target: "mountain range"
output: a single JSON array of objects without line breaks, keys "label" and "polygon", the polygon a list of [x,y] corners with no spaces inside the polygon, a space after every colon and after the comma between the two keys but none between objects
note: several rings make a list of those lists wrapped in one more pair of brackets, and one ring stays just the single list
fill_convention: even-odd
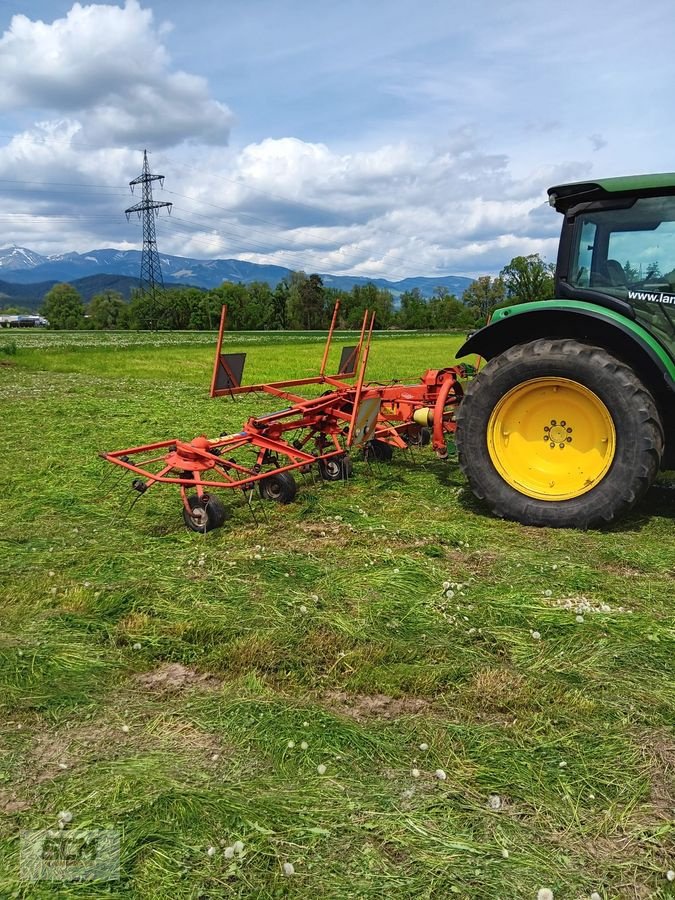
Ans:
[{"label": "mountain range", "polygon": [[[55,282],[71,282],[79,289],[82,278],[90,281],[89,287],[96,285],[95,291],[113,287],[112,282],[99,286],[101,276],[105,276],[104,281],[116,281],[115,288],[127,296],[138,283],[141,261],[141,251],[135,250],[100,249],[81,254],[75,252],[45,256],[26,248],[13,246],[0,250],[0,294],[18,303],[21,295],[24,303],[38,295],[42,298]],[[264,265],[233,259],[209,259],[203,260],[160,254],[164,284],[180,284],[204,288],[216,287],[224,281],[250,283],[256,281],[266,282],[273,288],[292,271],[280,266]],[[325,286],[349,290],[355,285],[363,285],[371,282],[379,287],[391,291],[395,298],[405,291],[418,288],[425,297],[431,297],[435,288],[441,286],[460,297],[473,279],[462,276],[449,275],[434,277],[411,277],[398,281],[347,275],[320,274]],[[87,300],[86,290],[81,294]]]}]

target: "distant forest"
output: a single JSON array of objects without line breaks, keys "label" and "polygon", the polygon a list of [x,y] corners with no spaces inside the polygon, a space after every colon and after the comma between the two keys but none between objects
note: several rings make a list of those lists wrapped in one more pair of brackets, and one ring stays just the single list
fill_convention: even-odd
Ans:
[{"label": "distant forest", "polygon": [[293,272],[273,289],[265,282],[223,284],[213,289],[173,286],[151,294],[135,291],[128,302],[118,291],[107,289],[94,295],[86,304],[75,286],[69,283],[55,284],[45,295],[41,312],[54,329],[208,330],[217,327],[223,303],[228,306],[228,330],[319,330],[328,328],[336,301],[340,301],[339,328],[359,328],[366,308],[376,313],[375,327],[379,329],[395,328],[425,330],[464,330],[483,324],[491,310],[504,303],[525,302],[553,296],[552,268],[536,255],[514,258],[498,277],[482,276],[470,285],[460,300],[440,285],[427,300],[417,288],[401,293],[396,304],[392,293],[371,283],[354,286],[348,291],[325,286],[319,275]]}]

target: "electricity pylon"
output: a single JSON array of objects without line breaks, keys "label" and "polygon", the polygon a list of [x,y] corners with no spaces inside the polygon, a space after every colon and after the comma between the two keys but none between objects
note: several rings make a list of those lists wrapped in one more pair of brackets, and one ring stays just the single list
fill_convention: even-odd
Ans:
[{"label": "electricity pylon", "polygon": [[135,185],[142,184],[142,200],[124,211],[128,221],[132,212],[136,212],[143,223],[143,241],[140,280],[140,293],[148,294],[155,300],[157,287],[164,288],[160,261],[157,248],[155,228],[155,219],[159,214],[159,210],[164,207],[171,211],[172,203],[164,201],[154,201],[152,195],[152,181],[159,181],[163,188],[164,176],[150,173],[147,154],[147,150],[144,150],[143,173],[128,183],[133,194]]}]

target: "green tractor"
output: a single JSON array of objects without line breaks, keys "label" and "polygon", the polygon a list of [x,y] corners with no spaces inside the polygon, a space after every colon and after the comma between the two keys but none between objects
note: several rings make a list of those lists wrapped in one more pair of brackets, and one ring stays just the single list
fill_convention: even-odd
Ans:
[{"label": "green tractor", "polygon": [[460,463],[475,495],[484,500],[496,515],[530,525],[587,528],[610,523],[630,510],[646,493],[661,468],[675,467],[675,173],[567,184],[549,189],[549,203],[564,216],[555,275],[555,300],[525,303],[497,310],[490,323],[467,339],[457,355],[477,354],[488,362],[468,388],[457,415],[457,444]]}]

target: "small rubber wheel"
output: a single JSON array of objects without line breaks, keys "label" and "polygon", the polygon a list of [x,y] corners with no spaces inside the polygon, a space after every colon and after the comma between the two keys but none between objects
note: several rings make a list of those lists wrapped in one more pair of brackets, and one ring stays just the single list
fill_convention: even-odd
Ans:
[{"label": "small rubber wheel", "polygon": [[431,441],[431,429],[425,426],[412,425],[402,434],[403,438],[409,446],[422,447],[428,446]]},{"label": "small rubber wheel", "polygon": [[654,399],[631,368],[604,349],[569,339],[541,339],[509,348],[489,362],[468,387],[458,410],[456,436],[460,464],[473,490],[498,516],[537,526],[589,528],[610,523],[631,509],[644,495],[656,477],[664,450],[664,431]]},{"label": "small rubber wheel", "polygon": [[293,501],[297,492],[297,485],[292,475],[288,472],[280,472],[269,476],[259,482],[259,488],[260,496],[264,499],[277,502],[283,504],[289,503]]},{"label": "small rubber wheel", "polygon": [[320,474],[323,480],[330,481],[342,481],[352,476],[353,470],[351,459],[346,453],[342,455],[331,457],[327,459],[320,459],[318,462]]},{"label": "small rubber wheel", "polygon": [[387,443],[377,439],[373,439],[365,444],[363,451],[364,459],[369,461],[388,462],[392,460],[393,456],[393,448]]},{"label": "small rubber wheel", "polygon": [[186,527],[193,532],[205,533],[220,527],[224,524],[226,517],[226,509],[222,501],[217,496],[204,494],[201,498],[195,494],[187,497],[190,513],[183,506],[183,516]]}]

